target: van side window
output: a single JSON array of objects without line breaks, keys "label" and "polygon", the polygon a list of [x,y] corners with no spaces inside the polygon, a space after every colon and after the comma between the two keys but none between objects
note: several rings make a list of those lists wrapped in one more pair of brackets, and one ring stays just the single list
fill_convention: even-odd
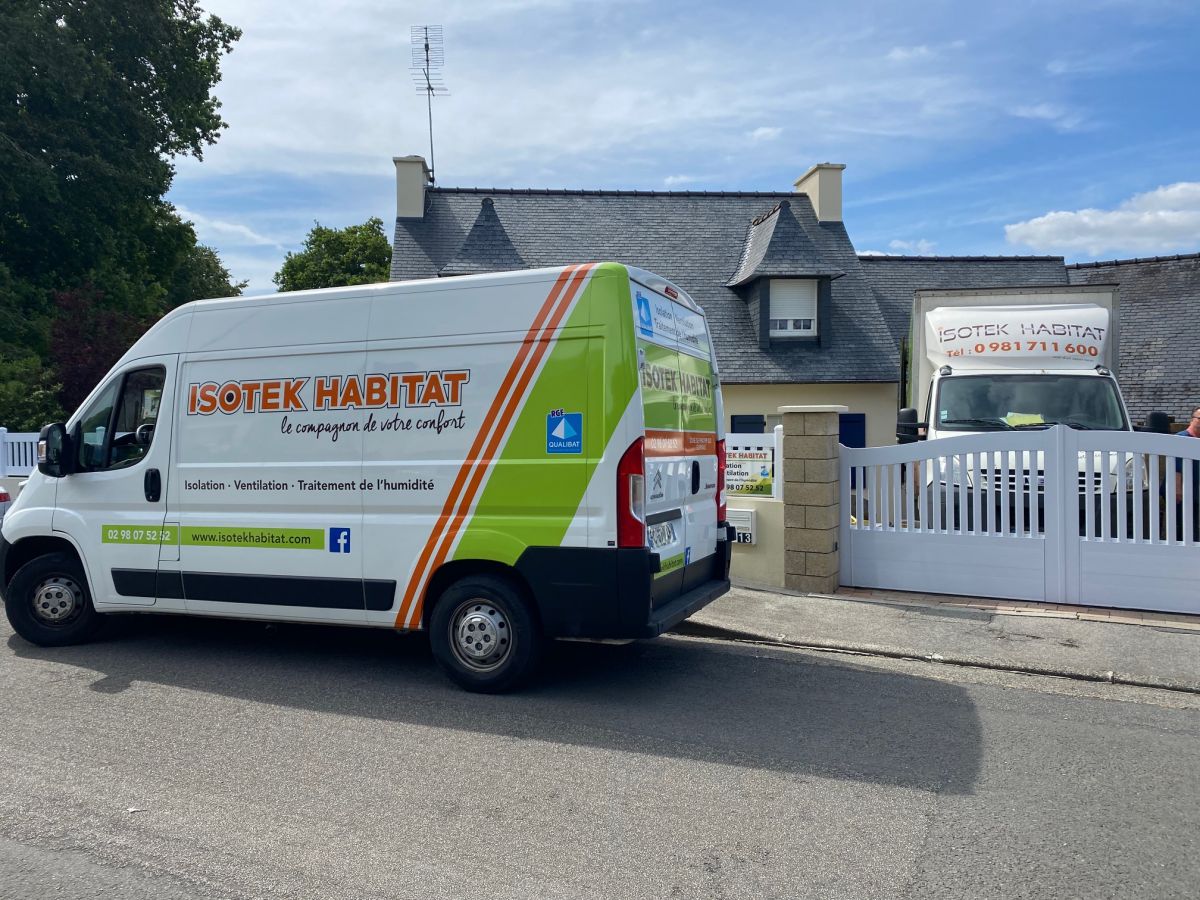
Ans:
[{"label": "van side window", "polygon": [[145,457],[152,443],[165,379],[165,371],[161,366],[129,372],[106,387],[80,419],[80,438],[78,450],[79,469],[93,471],[122,468],[134,465]]}]

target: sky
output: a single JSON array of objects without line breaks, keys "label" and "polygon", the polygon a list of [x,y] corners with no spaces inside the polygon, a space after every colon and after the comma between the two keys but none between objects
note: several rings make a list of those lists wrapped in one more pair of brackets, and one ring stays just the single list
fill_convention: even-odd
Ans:
[{"label": "sky", "polygon": [[858,252],[915,255],[1062,255],[1069,262],[1200,252],[1200,124],[1195,96],[1200,82],[1200,5],[1190,0],[1014,0],[995,4],[850,0],[821,5],[771,0],[750,4],[668,0],[286,0],[201,0],[202,8],[243,29],[215,90],[228,128],[201,159],[179,158],[170,199],[252,295],[269,291],[287,252],[299,251],[312,224],[343,228],[378,215],[390,237],[395,217],[394,156],[430,155],[426,102],[411,78],[410,25],[442,25],[447,95],[434,100],[434,161],[438,186],[599,189],[787,191],[816,162],[844,163],[844,222]]}]

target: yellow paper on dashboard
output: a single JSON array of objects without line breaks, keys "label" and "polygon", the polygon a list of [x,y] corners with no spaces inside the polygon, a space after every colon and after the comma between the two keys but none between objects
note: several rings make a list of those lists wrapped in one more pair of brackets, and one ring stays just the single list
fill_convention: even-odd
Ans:
[{"label": "yellow paper on dashboard", "polygon": [[1010,412],[1004,417],[1004,421],[1011,427],[1045,424],[1044,418],[1042,414],[1034,413],[1029,414]]}]

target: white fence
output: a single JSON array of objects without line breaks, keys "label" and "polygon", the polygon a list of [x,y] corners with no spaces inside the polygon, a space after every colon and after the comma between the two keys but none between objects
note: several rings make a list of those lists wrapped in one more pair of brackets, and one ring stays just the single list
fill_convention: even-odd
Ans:
[{"label": "white fence", "polygon": [[726,492],[728,500],[739,500],[749,497],[778,499],[781,480],[782,426],[776,426],[771,433],[729,433],[725,434],[726,450]]},{"label": "white fence", "polygon": [[9,433],[6,428],[0,427],[0,477],[29,475],[37,465],[36,448],[39,435],[35,433]]},{"label": "white fence", "polygon": [[[1192,572],[1200,562],[1200,482],[1200,440],[1146,433],[1076,430],[1058,425],[1049,429],[999,432],[882,448],[841,448],[840,579],[844,585],[1195,613],[1200,613],[1200,594]],[[1182,498],[1176,501],[1177,469]]]}]

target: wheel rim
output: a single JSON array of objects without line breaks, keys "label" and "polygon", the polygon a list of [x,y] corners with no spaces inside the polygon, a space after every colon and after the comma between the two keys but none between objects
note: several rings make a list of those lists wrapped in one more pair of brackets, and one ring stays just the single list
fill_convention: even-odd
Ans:
[{"label": "wheel rim", "polygon": [[511,625],[505,612],[490,600],[474,599],[460,604],[451,616],[449,626],[449,639],[456,658],[462,665],[474,671],[481,672],[493,671],[503,665],[512,653],[513,639]]},{"label": "wheel rim", "polygon": [[54,627],[61,627],[67,625],[81,614],[85,604],[84,594],[79,584],[70,577],[55,574],[45,579],[33,590],[32,607],[35,617],[43,624]]}]

